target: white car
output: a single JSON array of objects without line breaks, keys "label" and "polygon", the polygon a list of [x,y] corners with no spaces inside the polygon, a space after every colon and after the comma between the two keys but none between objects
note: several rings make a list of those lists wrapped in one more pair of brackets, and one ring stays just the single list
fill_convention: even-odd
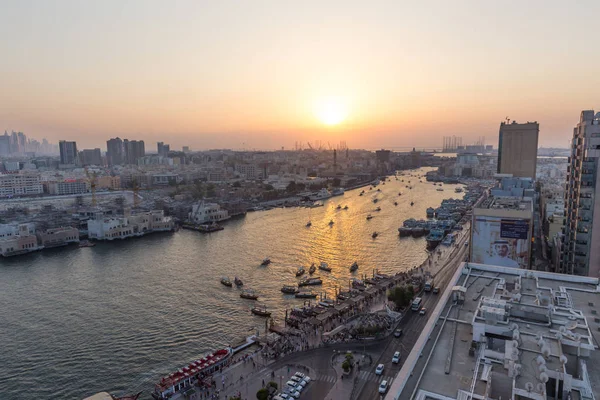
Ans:
[{"label": "white car", "polygon": [[300,392],[296,390],[294,390],[290,388],[288,388],[287,393],[289,396],[295,399],[298,399],[300,396]]},{"label": "white car", "polygon": [[296,375],[290,378],[290,380],[295,382],[298,383],[302,381],[302,377],[300,377]]},{"label": "white car", "polygon": [[426,314],[427,310],[427,309],[423,307],[419,312],[419,316],[420,315],[422,316]]},{"label": "white car", "polygon": [[296,372],[295,375],[297,377],[301,378],[305,378],[306,376],[306,375],[300,372]]},{"label": "white car", "polygon": [[378,391],[380,392],[378,393],[384,394],[386,393],[388,384],[387,380],[383,380],[380,385]]},{"label": "white car", "polygon": [[395,352],[392,359],[392,363],[397,364],[399,363],[400,359],[400,352],[398,351],[396,352]]},{"label": "white car", "polygon": [[289,381],[287,381],[286,384],[287,387],[295,390],[297,389],[297,383],[291,380]]},{"label": "white car", "polygon": [[375,374],[378,375],[382,375],[384,368],[384,364],[379,364],[376,369]]},{"label": "white car", "polygon": [[279,397],[284,400],[288,400],[290,399],[290,395],[286,393],[281,393],[276,397]]},{"label": "white car", "polygon": [[311,378],[309,376],[305,376],[303,379],[303,380],[305,384],[306,385],[311,382]]}]

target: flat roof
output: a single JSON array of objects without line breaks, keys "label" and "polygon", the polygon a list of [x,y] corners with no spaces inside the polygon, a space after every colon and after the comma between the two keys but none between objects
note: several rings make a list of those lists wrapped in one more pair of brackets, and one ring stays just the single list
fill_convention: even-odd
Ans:
[{"label": "flat roof", "polygon": [[[456,272],[402,368],[394,380],[386,399],[437,399],[441,400],[478,398],[509,399],[517,397],[544,400],[557,380],[564,380],[563,387],[573,399],[592,399],[600,393],[600,353],[597,349],[600,337],[600,316],[595,313],[600,303],[600,287],[598,278],[584,277],[470,263],[463,263]],[[457,286],[467,290],[455,290]]]},{"label": "flat roof", "polygon": [[528,211],[532,210],[532,200],[529,198],[502,197],[491,196],[480,203],[475,209],[503,209],[524,211]]}]

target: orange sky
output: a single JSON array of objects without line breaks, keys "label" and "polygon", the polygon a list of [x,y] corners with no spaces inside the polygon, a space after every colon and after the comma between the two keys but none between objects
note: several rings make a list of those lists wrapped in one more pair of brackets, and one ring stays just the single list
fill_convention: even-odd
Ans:
[{"label": "orange sky", "polygon": [[[587,15],[599,15],[599,2],[510,1],[501,3],[476,1],[432,2],[421,5],[403,1],[257,2],[135,1],[108,1],[98,2],[58,1],[48,2],[6,1],[0,16],[0,75],[0,129],[23,130],[29,137],[77,140],[80,147],[105,147],[106,139],[117,136],[147,140],[147,149],[154,149],[156,140],[164,140],[177,149],[186,144],[195,149],[220,147],[269,149],[293,146],[296,141],[346,141],[352,147],[441,146],[443,135],[460,135],[467,144],[484,135],[488,144],[497,144],[498,125],[505,118],[540,122],[540,145],[566,146],[581,109],[600,108],[597,38],[600,31],[597,24],[574,22]],[[339,126],[327,127],[315,117],[315,105],[325,97],[344,98],[349,117]]]}]

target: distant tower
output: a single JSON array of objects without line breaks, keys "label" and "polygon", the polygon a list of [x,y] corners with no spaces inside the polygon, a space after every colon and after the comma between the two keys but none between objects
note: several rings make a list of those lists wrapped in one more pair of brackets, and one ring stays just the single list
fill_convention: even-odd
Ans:
[{"label": "distant tower", "polygon": [[350,149],[346,148],[346,159],[349,159],[349,150]]},{"label": "distant tower", "polygon": [[334,167],[337,166],[337,151],[335,148],[333,151],[333,161]]}]

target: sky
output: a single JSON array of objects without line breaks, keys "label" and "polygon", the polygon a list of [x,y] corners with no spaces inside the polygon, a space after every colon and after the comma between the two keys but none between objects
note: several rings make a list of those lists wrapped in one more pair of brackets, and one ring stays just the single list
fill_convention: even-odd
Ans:
[{"label": "sky", "polygon": [[466,145],[484,136],[487,144],[497,145],[499,123],[507,117],[518,122],[539,121],[541,146],[566,147],[583,108],[600,110],[599,1],[402,1],[266,1],[42,0],[2,0],[0,19],[0,130],[17,130],[39,139],[76,140],[79,148],[106,147],[106,140],[112,137],[146,140],[146,149],[154,149],[156,140],[170,143],[172,150],[188,144],[192,148],[275,149],[318,140],[334,145],[344,139],[350,148],[442,147],[442,136],[461,136]]}]

